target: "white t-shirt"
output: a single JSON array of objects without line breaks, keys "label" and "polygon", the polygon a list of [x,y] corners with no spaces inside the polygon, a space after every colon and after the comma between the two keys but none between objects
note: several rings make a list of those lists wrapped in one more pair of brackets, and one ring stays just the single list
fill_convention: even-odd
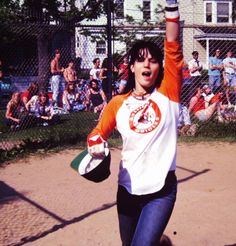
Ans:
[{"label": "white t-shirt", "polygon": [[[236,65],[236,59],[231,57],[228,57],[224,59],[223,62],[224,65],[228,64],[235,65]],[[224,70],[226,73],[231,74],[235,74],[235,69],[234,69],[230,67],[225,67]]]},{"label": "white t-shirt", "polygon": [[193,77],[197,76],[201,76],[201,72],[198,70],[194,72],[191,72],[191,68],[192,69],[195,67],[202,67],[202,63],[200,61],[193,59],[189,61],[188,64],[189,69],[190,73],[191,76]]},{"label": "white t-shirt", "polygon": [[93,79],[100,80],[99,76],[100,74],[101,69],[99,68],[92,68],[90,71],[90,77],[91,75]]}]

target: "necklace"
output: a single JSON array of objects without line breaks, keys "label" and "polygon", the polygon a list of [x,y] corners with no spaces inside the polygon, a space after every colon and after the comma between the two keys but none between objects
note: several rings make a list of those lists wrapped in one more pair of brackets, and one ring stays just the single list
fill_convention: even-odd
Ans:
[{"label": "necklace", "polygon": [[133,97],[139,100],[144,100],[150,96],[150,93],[148,92],[138,92],[134,89],[133,88],[132,95]]}]

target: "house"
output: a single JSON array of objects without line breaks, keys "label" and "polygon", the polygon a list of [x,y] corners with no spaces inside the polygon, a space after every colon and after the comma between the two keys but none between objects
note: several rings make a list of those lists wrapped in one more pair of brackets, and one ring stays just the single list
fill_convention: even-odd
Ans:
[{"label": "house", "polygon": [[[207,69],[209,56],[213,54],[216,48],[222,49],[222,58],[224,57],[228,49],[236,50],[236,31],[235,20],[233,23],[233,0],[179,0],[179,6],[180,12],[183,23],[183,51],[186,62],[192,58],[191,54],[193,50],[198,50],[200,59]],[[125,53],[128,48],[127,46],[135,39],[160,37],[160,44],[163,43],[163,30],[155,28],[151,25],[163,20],[163,13],[156,13],[156,11],[161,9],[159,5],[164,6],[165,0],[115,0],[116,6],[115,11],[112,15],[112,27],[118,34],[120,40],[113,40],[112,47],[112,53],[117,53],[121,54]],[[103,35],[107,21],[107,17],[103,16],[95,21],[81,23],[83,24],[76,29],[76,56],[82,57],[82,67],[87,68],[92,66],[91,61],[96,57],[102,59],[107,56],[107,43],[103,40],[97,38]],[[86,28],[90,30],[91,34],[90,36],[81,35],[82,32],[86,32]],[[133,18],[133,22],[127,21],[127,15]],[[142,23],[145,19],[147,23]],[[130,34],[130,41],[128,38]]]},{"label": "house", "polygon": [[233,23],[233,0],[186,0],[184,1],[180,1],[180,5],[181,19],[184,20],[183,41],[183,48],[185,60],[189,60],[192,58],[191,54],[193,50],[198,50],[200,59],[205,65],[205,68],[208,68],[208,60],[209,56],[213,55],[216,49],[220,49],[222,52],[222,58],[224,58],[228,50],[236,50],[236,31],[235,20]]}]

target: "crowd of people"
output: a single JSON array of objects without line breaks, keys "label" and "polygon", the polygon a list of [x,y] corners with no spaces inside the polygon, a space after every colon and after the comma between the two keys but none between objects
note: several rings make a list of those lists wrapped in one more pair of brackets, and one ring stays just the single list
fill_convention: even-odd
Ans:
[{"label": "crowd of people", "polygon": [[203,77],[203,65],[199,60],[199,55],[198,51],[193,51],[191,60],[183,65],[183,85],[179,124],[179,135],[196,135],[197,124],[191,122],[196,121],[205,122],[214,118],[222,123],[227,123],[236,121],[236,58],[233,57],[232,51],[228,51],[224,59],[220,58],[221,50],[216,49],[213,56],[209,57],[208,72],[208,81],[207,83]]},{"label": "crowd of people", "polygon": [[[49,90],[41,90],[39,84],[36,82],[32,82],[26,90],[22,92],[14,92],[6,107],[5,122],[12,130],[25,128],[37,125],[47,126],[60,122],[60,114],[82,111],[92,111],[95,113],[99,113],[99,119],[107,102],[109,91],[109,83],[107,75],[108,71],[108,58],[105,58],[100,67],[100,59],[96,57],[93,61],[93,66],[90,71],[88,79],[78,79],[78,71],[76,71],[74,60],[69,60],[67,67],[63,68],[60,64],[61,52],[57,49],[55,52],[50,64],[50,73]],[[116,81],[116,90],[114,84],[112,82],[112,95],[118,94],[120,88],[120,93],[124,88],[126,79],[128,72],[128,67],[127,58],[124,58],[124,62],[117,67],[113,65],[113,75],[118,80],[122,81],[121,83]]]},{"label": "crowd of people", "polygon": [[[51,92],[40,91],[38,83],[33,82],[26,91],[13,93],[12,97],[7,106],[5,117],[6,124],[13,129],[25,126],[38,124],[49,125],[59,121],[59,116],[55,121],[55,115],[62,113],[66,113],[82,111],[91,111],[102,114],[103,110],[111,96],[123,93],[127,84],[129,69],[128,54],[124,55],[120,64],[116,66],[112,63],[112,84],[108,76],[108,57],[101,62],[100,58],[96,58],[92,61],[93,65],[89,73],[88,78],[83,79],[79,79],[74,60],[69,60],[67,67],[64,68],[60,66],[61,55],[60,50],[56,49],[50,64],[50,70],[51,76],[49,81]],[[212,119],[214,116],[220,122],[227,122],[236,121],[236,84],[236,58],[234,58],[231,50],[227,52],[225,59],[220,59],[220,50],[216,48],[214,56],[209,57],[208,72],[208,83],[203,76],[203,64],[199,59],[199,54],[196,50],[192,52],[192,59],[188,62],[184,62],[182,70],[183,80],[181,101],[178,130],[180,135],[195,135],[197,130],[196,120],[202,122]],[[40,120],[46,116],[47,114],[48,120]],[[41,109],[43,104],[46,109]]]}]

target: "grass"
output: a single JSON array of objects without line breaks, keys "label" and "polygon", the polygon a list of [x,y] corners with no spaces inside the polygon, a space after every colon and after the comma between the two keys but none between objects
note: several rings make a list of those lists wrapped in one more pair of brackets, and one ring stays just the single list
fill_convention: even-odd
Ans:
[{"label": "grass", "polygon": [[[4,162],[4,161],[21,157],[30,153],[40,152],[55,151],[73,146],[79,146],[85,149],[87,135],[97,123],[98,114],[94,114],[93,112],[81,112],[61,115],[61,122],[56,125],[48,127],[33,127],[28,129],[16,131],[11,131],[5,126],[3,121],[4,115],[4,111],[0,111],[0,127],[1,125],[0,143],[5,149],[0,147],[0,163]],[[191,142],[214,141],[219,141],[236,142],[236,122],[228,124],[224,124],[213,121],[205,123],[198,122],[199,126],[196,137],[180,137],[178,142]],[[109,139],[109,146],[113,147],[122,146],[121,138],[118,132],[114,131],[112,135]]]}]

